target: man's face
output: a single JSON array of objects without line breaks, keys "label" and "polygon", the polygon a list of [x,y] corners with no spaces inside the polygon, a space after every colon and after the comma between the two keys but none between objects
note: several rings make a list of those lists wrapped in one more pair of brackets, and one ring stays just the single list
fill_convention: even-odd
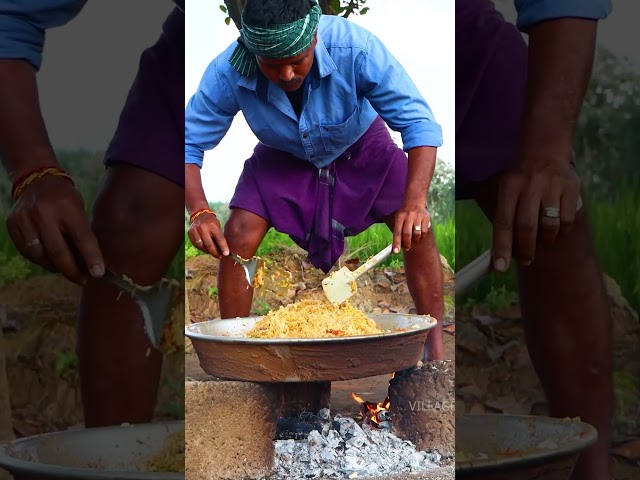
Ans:
[{"label": "man's face", "polygon": [[313,42],[307,49],[296,56],[284,59],[275,59],[256,56],[258,65],[263,74],[271,81],[286,92],[292,92],[298,90],[312,67],[314,56],[314,49],[317,42],[315,37]]}]

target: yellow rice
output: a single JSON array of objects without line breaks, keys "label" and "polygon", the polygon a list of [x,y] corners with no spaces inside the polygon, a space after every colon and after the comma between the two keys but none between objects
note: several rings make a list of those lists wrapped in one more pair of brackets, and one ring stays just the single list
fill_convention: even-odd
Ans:
[{"label": "yellow rice", "polygon": [[323,300],[306,299],[269,312],[248,332],[247,336],[254,338],[315,338],[353,336],[385,333],[376,326],[375,322],[362,312],[346,303],[336,307]]}]

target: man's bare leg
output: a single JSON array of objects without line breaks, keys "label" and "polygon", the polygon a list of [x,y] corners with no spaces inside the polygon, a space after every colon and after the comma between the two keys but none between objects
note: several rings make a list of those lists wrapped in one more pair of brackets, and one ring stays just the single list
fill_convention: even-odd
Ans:
[{"label": "man's bare leg", "polygon": [[[444,359],[443,329],[444,309],[442,265],[440,259],[432,229],[430,228],[423,239],[409,250],[403,252],[404,256],[405,270],[408,288],[414,302],[417,314],[427,314],[436,319],[438,323],[430,332],[425,344],[424,357],[424,362]],[[393,216],[386,223],[393,233],[394,222]]]},{"label": "man's bare leg", "polygon": [[[120,424],[124,422],[139,423],[151,421],[154,410],[162,363],[162,355],[153,349],[144,331],[141,313],[130,297],[103,280],[92,280],[83,288],[79,312],[78,341],[79,366],[86,427]],[[109,168],[105,183],[94,205],[92,224],[100,244],[107,266],[116,272],[126,275],[139,284],[153,284],[163,277],[184,239],[184,190],[172,182],[149,172],[131,166],[120,165]]]},{"label": "man's bare leg", "polygon": [[[221,318],[248,317],[250,314],[254,288],[248,287],[243,268],[232,259],[228,257],[222,257],[219,264],[218,281],[218,294]],[[248,211],[236,208],[232,210],[230,216],[225,225],[224,232],[230,251],[244,258],[251,258],[256,252],[270,227],[269,223],[264,219]]]},{"label": "man's bare leg", "polygon": [[[610,479],[609,454],[613,397],[612,372],[612,325],[608,300],[592,242],[585,211],[578,212],[573,230],[566,237],[559,237],[553,247],[538,246],[532,266],[518,268],[521,307],[529,352],[548,399],[552,417],[578,417],[597,428],[599,436],[598,443],[579,458],[573,478],[583,480]],[[479,187],[475,196],[478,203],[489,219],[493,218],[496,200],[497,184],[494,178]]]}]

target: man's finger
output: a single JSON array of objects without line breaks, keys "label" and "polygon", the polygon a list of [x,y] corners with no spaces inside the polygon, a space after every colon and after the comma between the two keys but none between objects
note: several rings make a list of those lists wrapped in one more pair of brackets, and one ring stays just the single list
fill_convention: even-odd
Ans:
[{"label": "man's finger", "polygon": [[411,240],[412,244],[419,242],[426,230],[425,227],[425,222],[419,217],[410,223],[413,225],[412,230],[412,236]]},{"label": "man's finger", "polygon": [[427,215],[422,218],[421,227],[421,239],[426,237],[428,233],[429,229],[433,228],[432,227],[430,215]]},{"label": "man's finger", "polygon": [[194,227],[190,227],[187,232],[187,234],[193,246],[199,250],[205,252],[204,247],[204,243],[201,236],[200,235],[196,230]]},{"label": "man's finger", "polygon": [[218,228],[214,231],[213,236],[214,240],[217,245],[220,252],[223,256],[229,255],[230,251],[226,239],[223,234],[220,228]]},{"label": "man's finger", "polygon": [[86,268],[89,274],[95,278],[101,278],[105,272],[105,262],[97,239],[95,235],[84,218],[80,218],[74,225],[67,225],[67,237],[71,240],[83,263],[82,267]]},{"label": "man's finger", "polygon": [[552,182],[551,188],[542,200],[539,215],[539,234],[542,245],[551,246],[555,241],[560,229],[561,195],[562,197],[562,184],[558,182]]},{"label": "man's finger", "polygon": [[493,222],[493,237],[492,252],[494,269],[503,272],[507,271],[511,260],[513,241],[513,223],[520,190],[520,184],[514,181],[505,181],[500,184],[497,203],[496,210]]},{"label": "man's finger", "polygon": [[392,245],[393,245],[392,249],[393,253],[399,253],[401,248],[402,236],[402,229],[404,221],[403,220],[404,215],[396,214],[394,219],[393,238]]},{"label": "man's finger", "polygon": [[417,217],[412,213],[410,213],[404,217],[404,222],[402,228],[402,248],[405,250],[410,250],[414,234],[415,225],[419,225],[421,229],[420,223]]},{"label": "man's finger", "polygon": [[[221,253],[218,248],[213,238],[213,234],[207,228],[203,226],[198,229],[196,234],[194,234],[194,238],[199,238],[202,242],[198,248],[207,253],[219,259],[221,257]],[[195,246],[195,240],[194,243]]]},{"label": "man's finger", "polygon": [[514,242],[513,256],[517,257],[523,265],[527,266],[533,262],[536,251],[537,237],[540,206],[540,197],[537,189],[532,189],[525,194],[521,194],[515,217]]},{"label": "man's finger", "polygon": [[571,191],[564,191],[560,203],[560,218],[559,222],[560,226],[560,234],[564,236],[570,232],[574,225],[577,212],[579,194]]},{"label": "man's finger", "polygon": [[47,259],[55,268],[55,269],[72,282],[80,284],[84,284],[87,279],[87,274],[81,271],[76,260],[58,225],[51,222],[47,222],[39,226],[40,237]]},{"label": "man's finger", "polygon": [[28,217],[24,216],[19,220],[11,220],[7,222],[7,230],[10,238],[21,255],[30,261],[37,264],[50,271],[55,271],[52,265],[46,259],[40,238],[37,231]]}]

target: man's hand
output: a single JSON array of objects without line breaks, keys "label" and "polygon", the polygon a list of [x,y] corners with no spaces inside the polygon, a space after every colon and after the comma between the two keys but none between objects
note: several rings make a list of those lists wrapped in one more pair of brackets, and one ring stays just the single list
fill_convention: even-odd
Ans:
[{"label": "man's hand", "polygon": [[493,254],[495,267],[499,271],[505,271],[514,255],[525,267],[534,261],[538,237],[546,247],[552,245],[559,234],[566,234],[574,222],[580,189],[580,181],[575,171],[568,161],[561,164],[551,161],[531,161],[515,167],[504,173],[500,181],[497,206],[493,227]]},{"label": "man's hand", "polygon": [[[104,261],[98,242],[86,219],[83,200],[79,192],[64,177],[46,176],[37,180],[26,188],[13,206],[6,220],[8,232],[18,251],[26,258],[52,272],[58,272],[74,283],[84,284],[90,276],[101,277],[105,271]],[[85,265],[78,265],[77,256]]]},{"label": "man's hand", "polygon": [[188,235],[193,245],[198,249],[213,256],[218,259],[229,254],[229,248],[222,232],[220,223],[216,216],[210,213],[204,213],[196,218],[188,230]]},{"label": "man's hand", "polygon": [[200,167],[194,164],[185,164],[185,204],[187,209],[193,217],[198,211],[208,211],[197,216],[193,221],[188,230],[188,235],[193,245],[198,249],[213,256],[218,259],[229,254],[229,248],[226,240],[223,234],[220,222],[209,208],[202,184],[200,172]]},{"label": "man's hand", "polygon": [[[6,220],[9,235],[19,252],[29,260],[53,272],[60,272],[71,281],[82,284],[90,276],[99,277],[104,274],[104,262],[98,243],[85,216],[84,204],[80,194],[67,179],[57,176],[45,175],[27,186],[18,197]],[[43,166],[58,166],[41,114],[38,98],[35,67],[20,59],[0,59],[0,156],[7,172],[13,182],[27,174]],[[84,265],[78,265],[76,255]]]},{"label": "man's hand", "polygon": [[493,236],[493,261],[495,270],[506,271],[514,255],[525,267],[534,261],[538,236],[544,245],[551,245],[558,235],[568,231],[574,221],[580,192],[580,182],[571,164],[573,138],[580,110],[591,74],[594,57],[597,21],[575,18],[561,18],[538,23],[529,29],[529,61],[527,91],[522,130],[515,166],[503,174],[499,189]]},{"label": "man's hand", "polygon": [[427,235],[427,231],[431,226],[430,215],[424,204],[414,204],[412,205],[406,205],[395,213],[393,240],[393,252],[398,253],[401,249],[408,250]]}]

